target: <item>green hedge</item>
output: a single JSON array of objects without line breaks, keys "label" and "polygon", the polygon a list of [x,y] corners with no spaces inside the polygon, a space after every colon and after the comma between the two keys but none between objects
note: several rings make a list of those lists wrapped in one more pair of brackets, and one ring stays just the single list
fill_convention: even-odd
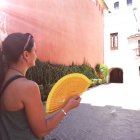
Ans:
[{"label": "green hedge", "polygon": [[83,64],[79,65],[77,65],[73,63],[72,64],[68,66],[61,64],[53,64],[49,62],[42,62],[38,60],[36,62],[36,66],[35,66],[31,68],[27,71],[26,76],[27,78],[34,81],[39,85],[41,93],[42,99],[42,100],[46,100],[47,97],[51,89],[56,82],[62,77],[68,74],[73,73],[81,73],[83,74],[93,81],[93,84],[90,86],[94,86],[97,85],[102,84],[101,80],[101,76],[100,78],[97,73],[89,64],[84,61]]}]

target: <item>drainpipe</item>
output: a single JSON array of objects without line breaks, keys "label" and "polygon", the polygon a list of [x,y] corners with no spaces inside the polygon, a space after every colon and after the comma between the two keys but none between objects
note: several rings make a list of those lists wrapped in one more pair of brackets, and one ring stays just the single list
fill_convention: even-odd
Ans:
[{"label": "drainpipe", "polygon": [[138,25],[138,21],[135,11],[137,10],[136,6],[134,9],[133,7],[133,13],[136,23],[138,27],[137,28],[138,32],[140,32],[140,30]]}]

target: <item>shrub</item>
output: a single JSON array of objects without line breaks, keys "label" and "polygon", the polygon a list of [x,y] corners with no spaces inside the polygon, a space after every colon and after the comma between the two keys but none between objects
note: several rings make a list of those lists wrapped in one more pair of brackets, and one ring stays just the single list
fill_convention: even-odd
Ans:
[{"label": "shrub", "polygon": [[[98,77],[95,71],[89,64],[84,61],[85,62],[81,65],[75,65],[73,62],[72,64],[68,66],[60,64],[52,64],[49,62],[42,62],[38,60],[36,62],[36,66],[35,66],[31,68],[27,71],[26,76],[27,78],[36,82],[39,86],[41,93],[42,100],[46,100],[47,97],[51,89],[56,82],[62,77],[68,74],[73,73],[81,73],[88,77],[90,79],[97,79]],[[96,85],[98,85],[97,83]]]},{"label": "shrub", "polygon": [[98,76],[98,78],[102,79],[102,82],[105,83],[106,83],[106,79],[109,73],[109,69],[108,69],[107,65],[103,64],[97,64],[95,68],[95,70]]}]

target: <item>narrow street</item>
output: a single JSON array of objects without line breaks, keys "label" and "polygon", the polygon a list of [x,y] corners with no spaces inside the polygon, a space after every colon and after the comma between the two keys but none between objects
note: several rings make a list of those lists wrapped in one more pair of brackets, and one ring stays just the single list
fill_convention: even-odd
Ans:
[{"label": "narrow street", "polygon": [[102,85],[92,88],[85,92],[82,96],[82,100],[81,104],[77,109],[73,110],[69,113],[67,115],[57,128],[48,135],[45,140],[140,140],[140,93],[139,89],[140,85],[140,80],[136,80],[138,81],[132,81],[130,84],[129,82],[124,84],[108,84]]}]

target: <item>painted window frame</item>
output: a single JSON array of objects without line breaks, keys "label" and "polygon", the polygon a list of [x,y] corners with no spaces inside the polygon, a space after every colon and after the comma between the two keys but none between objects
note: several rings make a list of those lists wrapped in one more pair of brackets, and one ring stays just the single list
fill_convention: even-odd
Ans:
[{"label": "painted window frame", "polygon": [[119,9],[119,1],[116,1],[114,4],[114,9]]},{"label": "painted window frame", "polygon": [[140,38],[138,41],[138,46],[140,49]]},{"label": "painted window frame", "polygon": [[127,6],[131,6],[133,2],[133,0],[126,0]]},{"label": "painted window frame", "polygon": [[116,33],[110,33],[110,49],[113,50],[118,50],[118,32],[114,32]]}]

